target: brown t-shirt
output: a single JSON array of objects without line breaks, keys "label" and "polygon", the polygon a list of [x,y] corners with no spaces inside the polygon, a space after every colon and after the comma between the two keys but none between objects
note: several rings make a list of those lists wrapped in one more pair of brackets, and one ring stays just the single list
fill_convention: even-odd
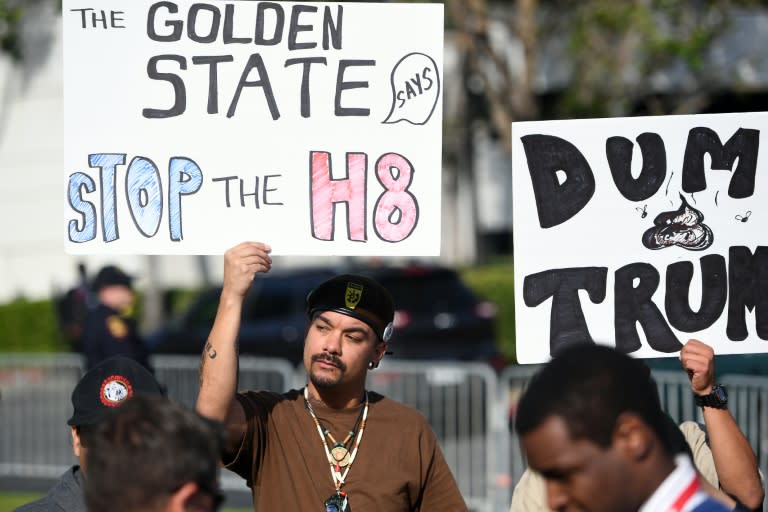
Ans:
[{"label": "brown t-shirt", "polygon": [[[430,426],[419,411],[369,391],[369,413],[358,452],[341,489],[347,492],[350,508],[353,512],[376,511],[423,511],[448,512],[468,510]],[[251,391],[236,395],[248,418],[248,430],[234,459],[225,460],[226,467],[243,477],[252,488],[255,511],[277,510],[302,511],[322,510],[325,501],[336,491],[326,453],[316,427],[300,391],[293,390],[284,394]],[[354,426],[363,404],[343,410],[335,410],[313,402],[313,408],[324,428],[329,429],[334,438],[341,441]]]}]

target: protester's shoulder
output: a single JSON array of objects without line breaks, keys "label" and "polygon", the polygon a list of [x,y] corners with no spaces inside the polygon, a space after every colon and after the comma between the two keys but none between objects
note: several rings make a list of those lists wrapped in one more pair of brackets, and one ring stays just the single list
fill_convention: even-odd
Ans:
[{"label": "protester's shoulder", "polygon": [[[62,503],[60,499],[57,499],[57,496],[50,493],[39,499],[16,508],[13,512],[87,512],[84,503],[80,504],[75,504],[75,509]],[[85,501],[82,497],[80,501]]]},{"label": "protester's shoulder", "polygon": [[81,485],[81,480],[82,476],[78,466],[73,466],[56,482],[46,495],[39,499],[16,508],[14,512],[85,512],[84,496]]},{"label": "protester's shoulder", "polygon": [[376,392],[369,391],[369,400],[371,404],[377,411],[377,415],[389,415],[397,417],[404,424],[408,422],[414,425],[429,425],[423,413],[416,408],[389,398]]},{"label": "protester's shoulder", "polygon": [[695,421],[688,420],[680,423],[679,428],[683,434],[685,438],[689,443],[693,440],[706,439],[706,432],[702,425]]},{"label": "protester's shoulder", "polygon": [[13,510],[13,512],[39,512],[58,511],[62,509],[53,502],[47,494],[46,496],[34,501],[20,506]]},{"label": "protester's shoulder", "polygon": [[299,391],[293,390],[283,393],[264,390],[250,390],[240,392],[236,395],[238,400],[246,410],[251,409],[271,411],[277,408],[290,408],[303,401],[303,397]]},{"label": "protester's shoulder", "polygon": [[511,504],[510,512],[543,512],[549,510],[546,505],[546,488],[544,479],[541,475],[527,468],[522,475],[515,486]]}]

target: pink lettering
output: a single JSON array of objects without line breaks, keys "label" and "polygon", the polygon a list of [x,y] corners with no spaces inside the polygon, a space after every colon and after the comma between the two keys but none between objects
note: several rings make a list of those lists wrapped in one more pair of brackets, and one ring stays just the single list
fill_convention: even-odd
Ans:
[{"label": "pink lettering", "polygon": [[376,164],[376,172],[378,180],[386,190],[378,199],[374,208],[374,230],[381,239],[390,242],[398,242],[403,240],[411,234],[416,225],[418,217],[418,205],[414,196],[407,190],[412,181],[414,171],[410,162],[404,157],[396,153],[388,153],[381,156]]},{"label": "pink lettering", "polygon": [[322,240],[334,240],[335,204],[342,202],[347,202],[347,221],[348,239],[355,241],[366,241],[366,185],[367,155],[363,153],[348,153],[346,161],[347,171],[347,178],[341,179],[332,179],[330,153],[318,151],[310,152],[311,174],[311,220],[313,237]]}]

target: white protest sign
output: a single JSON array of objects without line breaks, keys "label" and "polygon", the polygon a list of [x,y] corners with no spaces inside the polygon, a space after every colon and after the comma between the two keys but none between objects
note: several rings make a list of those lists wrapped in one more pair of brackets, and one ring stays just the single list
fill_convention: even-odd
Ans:
[{"label": "white protest sign", "polygon": [[560,347],[572,342],[590,341],[610,345],[638,357],[660,357],[676,353],[689,338],[697,338],[712,346],[717,354],[767,352],[768,346],[768,185],[766,164],[768,113],[644,117],[513,123],[514,255],[517,358],[522,363],[544,362]]},{"label": "white protest sign", "polygon": [[102,0],[65,0],[63,5],[65,110],[65,246],[68,253],[183,254],[220,254],[243,239],[270,243],[274,254],[435,256],[440,252],[443,25],[443,5],[301,2]]}]

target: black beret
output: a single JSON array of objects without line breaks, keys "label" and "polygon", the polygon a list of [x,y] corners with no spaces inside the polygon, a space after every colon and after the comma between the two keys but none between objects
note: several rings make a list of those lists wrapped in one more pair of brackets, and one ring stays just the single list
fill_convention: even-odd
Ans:
[{"label": "black beret", "polygon": [[144,366],[132,359],[124,356],[114,356],[104,360],[87,372],[83,376],[73,390],[71,398],[74,411],[67,424],[71,426],[88,425],[98,423],[126,400],[137,394],[164,395],[163,390],[153,375]]},{"label": "black beret", "polygon": [[133,279],[131,275],[127,274],[119,268],[113,265],[107,265],[100,270],[95,277],[92,284],[92,288],[94,291],[98,291],[105,286],[120,285],[131,287]]},{"label": "black beret", "polygon": [[322,283],[309,293],[306,300],[306,310],[310,319],[319,311],[333,311],[353,317],[364,322],[371,327],[381,340],[388,341],[391,336],[395,309],[392,297],[388,291],[378,282],[370,278],[360,275],[344,274],[332,278]]}]

